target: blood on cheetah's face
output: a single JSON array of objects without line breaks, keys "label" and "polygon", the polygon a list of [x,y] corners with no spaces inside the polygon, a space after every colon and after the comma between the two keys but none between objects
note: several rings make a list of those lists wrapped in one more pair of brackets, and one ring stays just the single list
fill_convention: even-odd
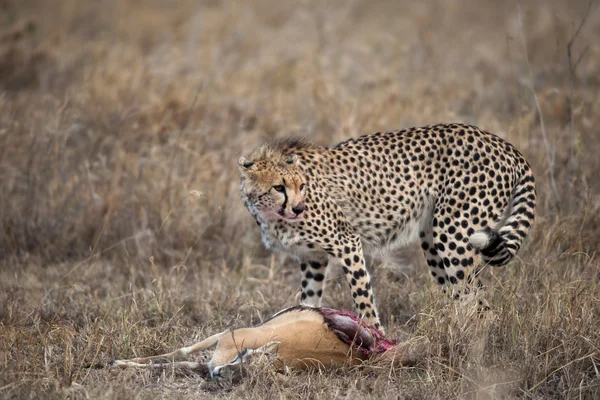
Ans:
[{"label": "blood on cheetah's face", "polygon": [[306,180],[302,172],[296,165],[296,157],[293,156],[281,162],[275,162],[271,160],[261,160],[254,163],[241,156],[238,163],[241,175],[241,194],[245,205],[253,216],[259,216],[266,221],[275,221],[282,220],[288,222],[296,222],[302,220],[306,213],[305,199],[306,189]]}]

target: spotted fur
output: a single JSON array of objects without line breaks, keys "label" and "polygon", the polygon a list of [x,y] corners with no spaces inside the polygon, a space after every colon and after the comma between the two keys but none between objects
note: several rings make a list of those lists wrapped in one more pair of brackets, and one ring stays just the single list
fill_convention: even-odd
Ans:
[{"label": "spotted fur", "polygon": [[357,314],[380,326],[368,271],[365,266],[363,249],[393,249],[419,239],[433,278],[441,285],[469,289],[481,267],[485,265],[499,266],[507,263],[518,251],[533,221],[536,200],[534,178],[530,167],[518,150],[501,138],[472,126],[457,124],[444,124],[369,135],[345,141],[333,147],[320,147],[298,139],[270,143],[262,146],[249,157],[240,159],[242,200],[260,226],[265,246],[295,255],[299,260],[302,273],[302,302],[319,307],[329,264],[341,265],[351,289]]}]

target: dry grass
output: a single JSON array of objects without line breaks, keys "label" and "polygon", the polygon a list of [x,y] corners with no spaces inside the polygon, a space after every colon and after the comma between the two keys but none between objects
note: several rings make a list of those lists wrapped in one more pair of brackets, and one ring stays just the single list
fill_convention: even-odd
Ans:
[{"label": "dry grass", "polygon": [[[515,2],[272,1],[167,1],[151,0],[61,1],[1,0],[0,15],[0,396],[7,398],[265,398],[391,397],[396,398],[600,398],[599,180],[600,150],[600,12],[596,6],[572,47],[574,58],[589,46],[575,73],[572,105],[567,45],[587,7],[585,2],[531,1],[521,3],[522,30]],[[539,201],[536,223],[527,246],[509,267],[486,272],[492,293],[493,316],[482,320],[471,317],[437,294],[416,251],[405,253],[406,265],[390,264],[375,269],[375,287],[384,323],[393,338],[424,337],[429,341],[418,367],[393,370],[374,364],[351,370],[285,376],[257,371],[240,383],[212,383],[190,373],[81,369],[84,364],[167,351],[228,326],[249,325],[298,300],[298,272],[293,264],[262,249],[257,228],[239,201],[236,159],[267,139],[302,134],[324,145],[373,131],[450,121],[472,123],[507,138],[524,152],[537,172]],[[337,308],[351,307],[344,283],[333,273],[324,303]],[[540,112],[550,151],[543,145]]]}]

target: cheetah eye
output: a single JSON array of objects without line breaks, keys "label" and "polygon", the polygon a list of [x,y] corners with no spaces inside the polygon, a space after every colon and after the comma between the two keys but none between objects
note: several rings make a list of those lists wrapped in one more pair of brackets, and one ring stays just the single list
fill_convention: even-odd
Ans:
[{"label": "cheetah eye", "polygon": [[304,190],[305,186],[305,184],[301,184],[300,187],[300,191]]},{"label": "cheetah eye", "polygon": [[273,186],[274,189],[279,192],[284,192],[285,190],[284,186],[282,185],[277,185]]}]

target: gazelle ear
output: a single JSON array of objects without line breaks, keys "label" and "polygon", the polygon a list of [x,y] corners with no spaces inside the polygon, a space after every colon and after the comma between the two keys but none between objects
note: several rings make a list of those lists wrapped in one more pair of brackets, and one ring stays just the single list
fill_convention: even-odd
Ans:
[{"label": "gazelle ear", "polygon": [[297,155],[293,155],[289,157],[286,161],[287,164],[296,164],[297,160]]},{"label": "gazelle ear", "polygon": [[238,161],[238,165],[240,169],[240,171],[249,170],[247,169],[251,168],[254,163],[252,162],[251,162],[244,157],[242,157],[244,156],[240,157]]},{"label": "gazelle ear", "polygon": [[273,356],[277,356],[279,350],[280,342],[276,341],[270,341],[264,345],[259,349],[257,350],[261,350],[264,354],[272,355]]}]

